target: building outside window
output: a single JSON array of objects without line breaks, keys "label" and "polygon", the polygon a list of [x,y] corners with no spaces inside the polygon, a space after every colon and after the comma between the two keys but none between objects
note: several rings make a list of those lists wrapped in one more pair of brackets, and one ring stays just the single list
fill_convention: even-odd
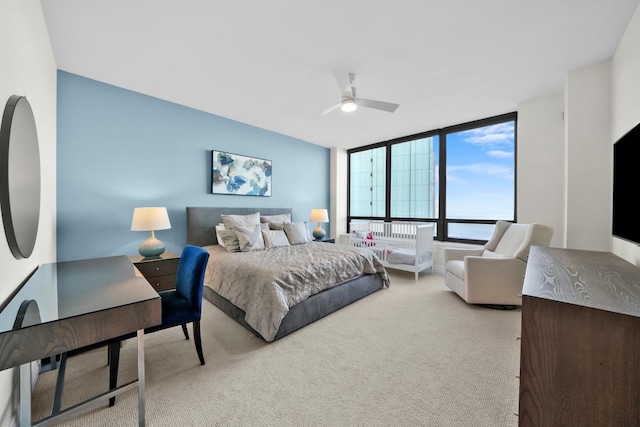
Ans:
[{"label": "building outside window", "polygon": [[352,216],[373,217],[385,217],[386,171],[386,147],[380,147],[352,153],[350,157],[350,211]]},{"label": "building outside window", "polygon": [[437,171],[436,167],[437,161],[436,157],[438,142],[438,136],[434,136],[391,145],[391,216],[397,218],[437,218]]}]

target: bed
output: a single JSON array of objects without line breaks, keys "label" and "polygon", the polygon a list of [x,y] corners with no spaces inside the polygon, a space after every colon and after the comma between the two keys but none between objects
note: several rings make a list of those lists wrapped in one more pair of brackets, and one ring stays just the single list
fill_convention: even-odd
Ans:
[{"label": "bed", "polygon": [[[293,210],[286,208],[239,208],[187,207],[187,244],[204,247],[211,253],[205,277],[204,298],[268,343],[277,340],[323,317],[379,290],[389,286],[389,278],[383,265],[373,253],[365,249],[320,242],[313,242],[250,252],[230,253],[218,244],[215,226],[222,222],[222,215],[246,215],[258,212],[264,216],[291,214]],[[267,272],[261,271],[260,266],[266,267]],[[263,274],[276,274],[272,278]]]}]

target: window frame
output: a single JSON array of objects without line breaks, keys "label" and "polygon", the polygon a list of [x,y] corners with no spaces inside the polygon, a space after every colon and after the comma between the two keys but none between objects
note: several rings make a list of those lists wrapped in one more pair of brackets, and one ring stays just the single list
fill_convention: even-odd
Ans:
[{"label": "window frame", "polygon": [[[496,116],[397,138],[347,150],[347,231],[350,232],[350,223],[355,220],[365,220],[389,222],[394,221],[419,222],[435,223],[436,232],[435,241],[484,244],[487,240],[448,238],[449,223],[462,224],[481,224],[490,225],[495,224],[498,219],[459,219],[446,217],[446,191],[447,187],[446,178],[446,135],[459,132],[512,121],[514,122],[514,192],[513,221],[517,223],[517,111]],[[391,154],[393,145],[434,136],[438,136],[438,218],[404,218],[391,216],[391,175]],[[351,153],[386,147],[385,208],[385,217],[358,216],[351,215]]]}]

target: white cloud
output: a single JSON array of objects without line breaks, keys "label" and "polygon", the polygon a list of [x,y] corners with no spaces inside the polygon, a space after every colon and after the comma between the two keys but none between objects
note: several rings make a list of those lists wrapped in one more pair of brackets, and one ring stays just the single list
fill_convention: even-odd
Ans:
[{"label": "white cloud", "polygon": [[495,150],[491,150],[487,152],[488,156],[496,158],[511,158],[515,155],[513,151]]},{"label": "white cloud", "polygon": [[501,146],[505,145],[509,146],[513,146],[514,132],[514,126],[513,122],[507,122],[483,127],[462,132],[463,140],[468,143],[490,147]]},{"label": "white cloud", "polygon": [[468,173],[480,175],[491,176],[507,179],[513,179],[514,175],[512,168],[489,163],[477,163],[473,164],[450,166],[447,169],[448,178],[463,173]]}]

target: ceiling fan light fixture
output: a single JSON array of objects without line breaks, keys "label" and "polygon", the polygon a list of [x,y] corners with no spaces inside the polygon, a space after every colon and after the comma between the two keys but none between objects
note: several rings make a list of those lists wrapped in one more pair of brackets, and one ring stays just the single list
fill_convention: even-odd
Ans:
[{"label": "ceiling fan light fixture", "polygon": [[357,104],[355,100],[353,99],[345,99],[344,101],[343,99],[341,106],[341,110],[345,112],[352,112],[356,110],[357,108]]}]

